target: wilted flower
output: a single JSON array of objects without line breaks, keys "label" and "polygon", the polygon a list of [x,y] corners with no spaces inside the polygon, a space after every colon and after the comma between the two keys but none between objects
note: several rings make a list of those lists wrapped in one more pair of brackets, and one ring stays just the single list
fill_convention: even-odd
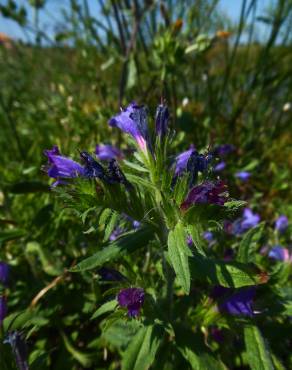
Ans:
[{"label": "wilted flower", "polygon": [[7,306],[6,297],[4,296],[0,296],[0,328],[2,325],[3,321],[6,316],[7,312]]},{"label": "wilted flower", "polygon": [[118,271],[110,268],[105,267],[101,267],[97,272],[100,276],[102,281],[123,281],[127,278]]},{"label": "wilted flower", "polygon": [[235,177],[243,181],[247,181],[250,177],[251,176],[250,172],[246,171],[240,171],[235,173]]},{"label": "wilted flower", "polygon": [[117,115],[111,118],[109,122],[110,126],[119,128],[126,133],[130,134],[135,140],[143,152],[147,150],[147,143],[149,146],[149,139],[147,119],[147,115],[146,110],[144,106],[139,106],[134,102],[129,104],[127,108],[123,110]]},{"label": "wilted flower", "polygon": [[95,153],[100,160],[106,160],[119,159],[123,158],[123,155],[121,151],[117,148],[111,145],[96,145],[96,148]]},{"label": "wilted flower", "polygon": [[223,161],[219,162],[219,163],[215,165],[214,170],[215,172],[219,172],[224,170],[226,166],[226,163]]},{"label": "wilted flower", "polygon": [[283,215],[280,215],[275,222],[275,229],[281,233],[285,231],[287,229],[289,222],[287,216]]},{"label": "wilted flower", "polygon": [[51,186],[55,186],[60,183],[59,179],[66,178],[73,178],[79,176],[84,176],[84,168],[80,164],[69,158],[61,155],[59,150],[57,146],[55,146],[50,150],[45,150],[44,153],[47,157],[50,165],[47,170],[48,176],[58,180]]},{"label": "wilted flower", "polygon": [[161,104],[157,107],[155,121],[156,134],[160,136],[160,137],[164,137],[166,134],[168,126],[169,117],[170,117],[168,108],[166,105],[162,104]]},{"label": "wilted flower", "polygon": [[255,286],[245,288],[235,289],[227,288],[220,286],[214,288],[212,296],[216,299],[220,299],[218,306],[219,311],[223,313],[227,313],[231,315],[240,316],[244,316],[253,317],[254,313],[252,307],[253,301],[255,294]]},{"label": "wilted flower", "polygon": [[111,184],[118,183],[123,184],[129,191],[132,186],[126,178],[118,164],[116,160],[114,159],[112,160],[111,160],[108,166],[108,182],[113,183]]},{"label": "wilted flower", "polygon": [[144,302],[145,294],[144,290],[141,288],[127,288],[120,291],[117,297],[118,302],[121,307],[127,308],[129,317],[135,317],[139,315],[140,311],[141,308]]},{"label": "wilted flower", "polygon": [[12,349],[18,369],[21,370],[29,370],[29,368],[27,358],[28,357],[26,344],[22,337],[22,335],[17,331],[13,331],[9,333],[8,332],[7,340],[6,338],[5,343],[9,343],[11,345]]},{"label": "wilted flower", "polygon": [[281,261],[286,261],[286,262],[290,260],[291,259],[290,256],[288,249],[277,245],[272,248],[268,254],[269,257],[276,260]]},{"label": "wilted flower", "polygon": [[0,261],[0,282],[4,285],[6,286],[8,284],[9,272],[9,265],[6,263],[2,261]]},{"label": "wilted flower", "polygon": [[197,178],[199,172],[203,173],[207,170],[208,166],[209,163],[213,156],[200,154],[195,150],[193,150],[188,160],[187,165],[187,171],[190,175],[190,186],[194,185],[195,182]]},{"label": "wilted flower", "polygon": [[203,183],[192,188],[188,194],[186,199],[181,205],[181,209],[186,210],[192,205],[197,204],[204,204],[206,203],[211,204],[224,205],[225,201],[227,200],[227,196],[226,192],[228,187],[221,181],[213,182],[207,181]]},{"label": "wilted flower", "polygon": [[81,159],[85,162],[84,163],[83,176],[87,178],[99,178],[108,181],[104,168],[87,152],[83,150],[80,154]]}]

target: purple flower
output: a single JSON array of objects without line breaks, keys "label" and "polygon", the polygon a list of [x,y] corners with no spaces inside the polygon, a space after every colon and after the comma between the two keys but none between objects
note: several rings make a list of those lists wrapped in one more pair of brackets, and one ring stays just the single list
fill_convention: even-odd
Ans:
[{"label": "purple flower", "polygon": [[0,261],[0,281],[3,285],[7,286],[8,282],[9,274],[9,265],[7,263]]},{"label": "purple flower", "polygon": [[235,173],[235,177],[243,181],[247,181],[250,177],[251,176],[250,172],[246,171],[240,171]]},{"label": "purple flower", "polygon": [[233,145],[229,144],[224,144],[216,147],[213,152],[214,156],[218,157],[222,157],[227,155],[234,151],[235,149],[235,147]]},{"label": "purple flower", "polygon": [[215,173],[216,172],[219,172],[224,170],[226,166],[226,163],[223,161],[222,161],[217,164],[216,165],[214,168]]},{"label": "purple flower", "polygon": [[[44,153],[47,157],[49,162],[49,166],[47,170],[48,176],[56,179],[69,178],[73,178],[79,176],[84,176],[84,168],[78,163],[71,159],[67,157],[62,156],[57,146],[55,146],[50,150],[45,150]],[[56,186],[60,181],[56,181],[52,186]]]},{"label": "purple flower", "polygon": [[176,161],[175,176],[178,176],[182,174],[187,168],[188,161],[190,157],[194,151],[194,149],[192,146],[190,149],[184,152],[183,152],[176,157]]},{"label": "purple flower", "polygon": [[243,217],[241,225],[241,227],[245,230],[249,229],[256,226],[260,221],[260,217],[258,214],[251,212],[253,211],[249,208],[245,208],[243,212]]},{"label": "purple flower", "polygon": [[214,236],[212,232],[208,231],[206,231],[203,233],[203,237],[206,241],[211,242],[214,240]]},{"label": "purple flower", "polygon": [[189,247],[192,247],[193,245],[193,240],[191,236],[189,234],[186,239],[186,242]]},{"label": "purple flower", "polygon": [[105,267],[101,267],[97,272],[100,276],[102,281],[125,281],[126,279],[126,277],[122,275],[119,271],[109,268]]},{"label": "purple flower", "polygon": [[0,296],[0,328],[2,325],[3,321],[6,316],[7,312],[7,306],[6,297],[2,296]]},{"label": "purple flower", "polygon": [[168,126],[169,116],[169,111],[167,106],[163,104],[161,104],[157,107],[155,121],[156,134],[161,137],[164,137],[166,134]]},{"label": "purple flower", "polygon": [[117,115],[113,117],[109,120],[109,125],[113,127],[117,127],[126,133],[130,134],[135,140],[143,152],[147,150],[147,143],[149,146],[149,139],[147,119],[147,115],[146,110],[144,106],[139,106],[134,102],[129,104],[127,108],[123,110]]},{"label": "purple flower", "polygon": [[100,160],[105,160],[105,161],[113,159],[119,159],[123,158],[123,155],[121,151],[117,148],[113,146],[109,145],[96,145],[96,148],[95,153]]},{"label": "purple flower", "polygon": [[240,316],[244,316],[253,317],[254,313],[252,307],[253,301],[255,294],[255,287],[242,288],[238,289],[234,289],[219,287],[218,288],[215,294],[215,298],[220,298],[220,301],[218,305],[218,308],[221,313],[226,313],[231,315]]},{"label": "purple flower", "polygon": [[289,222],[287,216],[283,215],[280,215],[275,222],[275,229],[281,233],[285,231],[287,229]]},{"label": "purple flower", "polygon": [[4,343],[8,343],[11,345],[12,349],[18,369],[21,370],[29,370],[29,368],[27,358],[28,357],[27,350],[26,342],[23,340],[22,336],[19,332],[15,331],[13,331],[8,333],[8,336]]},{"label": "purple flower", "polygon": [[144,302],[145,294],[144,290],[141,288],[127,288],[120,291],[117,297],[118,302],[121,307],[127,308],[129,317],[135,317],[139,315],[140,311],[141,308]]},{"label": "purple flower", "polygon": [[240,235],[242,234],[248,230],[256,226],[260,221],[260,217],[258,214],[251,212],[253,211],[249,208],[245,208],[243,212],[243,217],[234,221],[232,225],[232,234],[236,235]]},{"label": "purple flower", "polygon": [[133,223],[133,228],[135,229],[137,229],[141,226],[141,222],[140,222],[136,220],[134,220]]},{"label": "purple flower", "polygon": [[290,259],[290,257],[289,252],[287,248],[284,248],[280,246],[274,246],[270,251],[268,254],[269,257],[276,260],[281,261],[289,261]]},{"label": "purple flower", "polygon": [[181,209],[184,210],[188,209],[191,206],[195,204],[212,204],[223,205],[227,199],[226,191],[227,189],[226,185],[221,181],[213,182],[207,181],[203,183],[192,188],[188,194],[185,200],[181,205]]},{"label": "purple flower", "polygon": [[116,240],[124,231],[122,228],[118,227],[116,227],[113,231],[109,237],[109,240],[112,241]]}]

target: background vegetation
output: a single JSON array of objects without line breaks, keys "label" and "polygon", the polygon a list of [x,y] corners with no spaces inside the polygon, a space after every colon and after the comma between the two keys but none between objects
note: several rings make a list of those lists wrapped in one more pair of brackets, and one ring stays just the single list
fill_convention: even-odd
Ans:
[{"label": "background vegetation", "polygon": [[[148,1],[131,0],[99,1],[99,14],[91,14],[88,1],[71,0],[63,13],[63,27],[52,36],[40,27],[39,17],[47,1],[27,1],[24,5],[8,0],[1,3],[0,10],[3,16],[11,18],[35,38],[31,44],[3,38],[0,47],[0,152],[0,258],[11,266],[9,287],[6,291],[8,298],[8,315],[3,326],[25,331],[32,369],[119,369],[119,353],[130,340],[132,327],[120,328],[101,337],[100,321],[89,320],[103,298],[103,286],[97,283],[97,273],[67,274],[62,272],[81,258],[92,254],[101,243],[106,225],[88,233],[93,223],[83,223],[75,212],[65,209],[62,201],[51,193],[47,176],[43,166],[47,163],[42,151],[57,144],[65,155],[78,159],[78,149],[94,152],[96,143],[112,144],[127,152],[129,146],[120,133],[108,126],[109,118],[132,100],[148,105],[152,117],[158,103],[164,98],[170,107],[172,128],[176,131],[175,154],[187,149],[192,143],[200,151],[213,150],[218,144],[233,144],[236,150],[228,156],[224,175],[232,197],[246,201],[271,228],[278,215],[283,214],[292,219],[291,191],[292,145],[291,107],[292,101],[292,59],[291,46],[292,4],[290,0],[274,0],[262,15],[258,13],[259,0],[243,0],[238,22],[234,23],[223,14],[216,0]],[[262,330],[273,337],[272,347],[280,361],[275,361],[275,369],[291,368],[292,362],[287,341],[289,325],[279,319],[276,331],[271,320]],[[247,365],[244,356],[229,364],[229,368],[244,369]],[[234,176],[237,171],[250,171],[251,178],[245,183]],[[258,37],[260,24],[265,24],[266,37]],[[285,247],[291,247],[291,239],[286,235]],[[49,288],[43,296],[36,298],[45,286]]]}]

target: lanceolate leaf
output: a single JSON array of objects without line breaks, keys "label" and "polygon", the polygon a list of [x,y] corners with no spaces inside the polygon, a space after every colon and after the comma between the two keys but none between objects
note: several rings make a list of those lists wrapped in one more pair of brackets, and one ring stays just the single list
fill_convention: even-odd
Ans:
[{"label": "lanceolate leaf", "polygon": [[95,319],[106,313],[108,313],[115,310],[115,309],[117,305],[117,300],[115,299],[110,301],[109,301],[105,303],[98,308],[93,315],[92,314],[91,320]]},{"label": "lanceolate leaf", "polygon": [[128,254],[134,251],[147,245],[153,236],[153,232],[151,228],[147,227],[125,234],[98,252],[91,256],[85,259],[69,270],[72,272],[79,272],[92,269],[101,266],[106,262],[113,260],[123,255]]},{"label": "lanceolate leaf", "polygon": [[179,328],[179,330],[176,330],[176,341],[178,349],[186,360],[190,365],[193,370],[204,370],[208,369],[213,370],[222,370],[226,369],[223,363],[215,357],[213,353],[205,346],[204,341],[202,335],[195,333],[183,328]]},{"label": "lanceolate leaf", "polygon": [[258,246],[259,239],[261,238],[263,231],[264,224],[262,223],[251,229],[244,235],[244,236],[239,246],[238,256],[238,260],[241,262],[246,263],[251,262]]},{"label": "lanceolate leaf", "polygon": [[163,330],[160,326],[156,325],[147,325],[149,326],[142,327],[133,338],[131,342],[128,347],[124,353],[122,361],[122,370],[143,370],[148,369],[155,359],[156,353],[159,347],[163,340]]},{"label": "lanceolate leaf", "polygon": [[204,257],[198,254],[189,259],[191,274],[192,279],[201,280],[206,280],[210,283],[214,285],[221,285],[227,287],[232,287],[237,288],[245,286],[254,285],[260,283],[260,275],[255,274],[250,267],[240,263],[234,262],[230,263],[209,258]]},{"label": "lanceolate leaf", "polygon": [[274,368],[269,350],[261,333],[257,327],[253,325],[248,325],[250,326],[245,327],[244,332],[245,343],[247,354],[248,362],[250,366],[251,370],[273,370]]},{"label": "lanceolate leaf", "polygon": [[190,288],[190,272],[188,259],[192,254],[186,243],[187,234],[182,224],[178,223],[173,231],[170,231],[168,239],[168,252],[171,263],[176,273],[179,282],[186,294],[189,294]]}]

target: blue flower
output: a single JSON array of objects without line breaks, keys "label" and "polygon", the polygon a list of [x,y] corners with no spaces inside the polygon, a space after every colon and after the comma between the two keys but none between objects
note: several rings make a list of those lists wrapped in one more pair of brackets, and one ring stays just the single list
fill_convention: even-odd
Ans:
[{"label": "blue flower", "polygon": [[129,317],[135,317],[139,315],[140,311],[141,308],[144,302],[145,297],[145,293],[143,289],[141,288],[125,288],[127,289],[122,289],[119,293],[117,297],[118,302],[121,307],[127,308]]},{"label": "blue flower", "polygon": [[176,157],[176,163],[175,172],[175,176],[178,176],[182,174],[187,168],[188,161],[190,157],[194,151],[194,148],[192,147],[188,150],[183,152]]},{"label": "blue flower", "polygon": [[155,123],[156,133],[158,136],[163,137],[165,136],[167,131],[169,118],[169,111],[167,106],[163,104],[161,104],[157,107],[156,114]]},{"label": "blue flower", "polygon": [[61,155],[59,150],[57,146],[55,146],[50,150],[45,150],[44,153],[48,158],[49,166],[47,169],[48,176],[58,180],[51,186],[55,186],[60,183],[59,179],[68,178],[74,178],[78,176],[84,176],[84,168],[80,164],[69,158]]},{"label": "blue flower", "polygon": [[251,176],[250,172],[246,171],[240,171],[235,173],[235,177],[243,181],[247,181],[250,177]]},{"label": "blue flower", "polygon": [[206,231],[203,233],[203,237],[206,241],[211,242],[214,240],[214,236],[212,232],[208,231]]},{"label": "blue flower", "polygon": [[8,264],[4,262],[0,261],[0,282],[4,285],[6,286],[8,283],[9,273],[9,269],[10,269]]},{"label": "blue flower", "polygon": [[275,229],[281,233],[285,231],[288,227],[289,223],[287,216],[284,215],[280,215],[275,222]]},{"label": "blue flower", "polygon": [[123,158],[123,155],[121,151],[117,148],[113,146],[109,145],[96,145],[96,148],[95,153],[100,160],[104,160],[106,161],[114,159],[119,159]]},{"label": "blue flower", "polygon": [[255,294],[256,288],[253,286],[245,288],[236,289],[221,287],[223,286],[219,286],[214,288],[213,295],[214,298],[219,300],[218,308],[221,313],[226,313],[231,315],[253,317],[254,315],[253,309],[252,307]]},{"label": "blue flower", "polygon": [[245,208],[243,212],[243,218],[241,223],[241,227],[245,230],[249,229],[256,226],[260,221],[260,217],[258,214],[251,212],[253,211],[249,208]]},{"label": "blue flower", "polygon": [[214,170],[215,172],[219,172],[224,170],[226,166],[226,163],[223,161],[219,162],[219,163],[215,165]]},{"label": "blue flower", "polygon": [[119,128],[124,132],[130,134],[135,140],[139,146],[142,151],[147,151],[147,145],[149,145],[149,139],[147,119],[147,115],[146,110],[144,106],[139,106],[134,102],[129,104],[127,108],[123,110],[117,115],[111,118],[109,122],[110,126]]},{"label": "blue flower", "polygon": [[4,296],[0,296],[0,326],[1,328],[4,319],[5,319],[7,312],[7,306],[6,297]]},{"label": "blue flower", "polygon": [[289,252],[287,248],[283,248],[283,247],[277,245],[272,248],[268,254],[269,257],[276,260],[284,262],[285,260],[286,262],[291,260]]},{"label": "blue flower", "polygon": [[240,235],[247,231],[248,230],[256,226],[260,221],[260,217],[258,214],[251,212],[253,211],[249,208],[245,208],[243,212],[243,217],[236,220],[232,225],[231,230],[232,230],[232,234],[236,235]]}]

